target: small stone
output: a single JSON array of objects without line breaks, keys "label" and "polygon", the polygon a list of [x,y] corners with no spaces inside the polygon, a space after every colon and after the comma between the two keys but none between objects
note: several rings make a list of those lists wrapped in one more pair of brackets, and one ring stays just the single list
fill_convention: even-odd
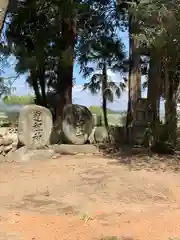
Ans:
[{"label": "small stone", "polygon": [[62,156],[61,155],[61,154],[54,154],[52,157],[52,159],[57,159]]},{"label": "small stone", "polygon": [[46,197],[49,197],[50,195],[49,189],[47,188],[44,194]]},{"label": "small stone", "polygon": [[6,135],[3,139],[3,145],[6,146],[11,145],[13,142],[13,140],[7,136]]},{"label": "small stone", "polygon": [[76,155],[80,156],[84,156],[86,154],[84,153],[77,153]]},{"label": "small stone", "polygon": [[8,134],[7,137],[9,139],[14,143],[18,143],[18,135],[15,133],[10,133],[12,134]]},{"label": "small stone", "polygon": [[12,144],[10,145],[4,146],[3,152],[4,151],[6,153],[10,151],[11,149],[12,151]]},{"label": "small stone", "polygon": [[16,220],[13,220],[12,223],[15,224],[20,222]]},{"label": "small stone", "polygon": [[16,216],[20,216],[20,213],[16,212],[18,213],[15,213]]}]

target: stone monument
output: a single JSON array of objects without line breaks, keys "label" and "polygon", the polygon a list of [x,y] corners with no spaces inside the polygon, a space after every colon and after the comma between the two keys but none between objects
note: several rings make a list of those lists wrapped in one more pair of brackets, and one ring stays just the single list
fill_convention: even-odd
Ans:
[{"label": "stone monument", "polygon": [[52,129],[53,124],[52,119],[52,115],[50,111],[47,108],[33,104],[34,105],[28,105],[23,108],[20,112],[19,114],[18,129],[18,135],[20,142],[21,142],[29,149],[40,149],[44,147],[48,144],[49,144],[49,140]]},{"label": "stone monument", "polygon": [[87,107],[81,105],[75,104],[69,104],[64,107],[62,119],[62,130],[67,143],[69,143],[77,145],[85,144],[87,141],[91,133],[94,126],[94,119],[92,115],[92,114]]}]

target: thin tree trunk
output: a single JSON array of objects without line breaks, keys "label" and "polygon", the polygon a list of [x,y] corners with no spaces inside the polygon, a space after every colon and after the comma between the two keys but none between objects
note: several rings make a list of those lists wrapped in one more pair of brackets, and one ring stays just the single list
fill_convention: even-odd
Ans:
[{"label": "thin tree trunk", "polygon": [[167,129],[166,129],[168,132],[168,139],[173,145],[174,147],[176,144],[176,136],[177,122],[177,118],[176,113],[177,115],[176,108],[176,90],[175,88],[173,79],[171,79],[168,70],[168,68],[165,68],[165,122]]},{"label": "thin tree trunk", "polygon": [[107,103],[106,96],[105,92],[107,88],[107,70],[106,63],[104,63],[103,67],[102,76],[103,74],[102,83],[102,108],[103,112],[104,122],[106,129],[108,129],[108,125],[107,110]]},{"label": "thin tree trunk", "polygon": [[165,122],[167,126],[169,122],[169,120],[170,107],[169,96],[169,75],[167,69],[164,69],[165,85]]}]

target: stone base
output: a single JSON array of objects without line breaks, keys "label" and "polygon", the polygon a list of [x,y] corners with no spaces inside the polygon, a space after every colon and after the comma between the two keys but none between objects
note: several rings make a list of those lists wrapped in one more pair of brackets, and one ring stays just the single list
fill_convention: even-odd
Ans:
[{"label": "stone base", "polygon": [[54,145],[50,147],[55,151],[53,152],[63,154],[69,155],[82,154],[80,153],[85,154],[98,154],[99,152],[96,146],[88,144],[80,145],[60,144],[62,145]]},{"label": "stone base", "polygon": [[52,149],[44,149],[32,150],[26,148],[26,147],[22,147],[12,152],[9,152],[5,157],[7,162],[26,162],[36,160],[47,160],[51,159],[54,154],[54,150]]}]

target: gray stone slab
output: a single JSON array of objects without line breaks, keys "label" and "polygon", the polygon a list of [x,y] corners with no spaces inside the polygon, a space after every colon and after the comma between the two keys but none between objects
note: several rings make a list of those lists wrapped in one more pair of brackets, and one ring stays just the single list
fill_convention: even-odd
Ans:
[{"label": "gray stone slab", "polygon": [[20,111],[18,125],[18,136],[20,141],[29,148],[32,149],[38,149],[43,147],[48,144],[49,144],[49,140],[51,133],[53,124],[52,121],[52,115],[50,111],[47,108],[39,106],[34,104],[35,105],[28,105],[26,106]]},{"label": "gray stone slab", "polygon": [[52,149],[28,149],[28,148],[24,146],[16,150],[17,151],[9,152],[6,156],[6,161],[9,162],[25,162],[37,160],[47,160],[51,159],[54,154],[54,150]]},{"label": "gray stone slab", "polygon": [[98,148],[96,146],[88,144],[82,145],[72,145],[66,144],[62,144],[60,145],[53,145],[52,148],[54,149],[55,153],[68,154],[77,154],[82,153],[86,154],[90,153],[91,154],[95,154],[99,153]]}]

